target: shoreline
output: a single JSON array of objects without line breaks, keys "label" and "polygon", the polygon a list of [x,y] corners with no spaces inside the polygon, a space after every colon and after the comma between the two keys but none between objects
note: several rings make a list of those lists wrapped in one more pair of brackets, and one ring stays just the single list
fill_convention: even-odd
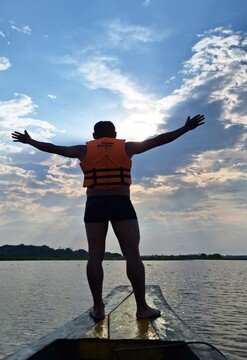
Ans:
[{"label": "shoreline", "polygon": [[[184,261],[201,260],[205,261],[210,260],[247,260],[247,255],[239,256],[217,256],[209,255],[205,257],[189,255],[184,255],[158,256],[141,256],[142,261]],[[62,256],[56,257],[28,256],[14,256],[0,255],[0,261],[87,261],[87,257],[70,257]],[[116,257],[106,256],[103,261],[123,261],[126,259],[123,257]]]}]

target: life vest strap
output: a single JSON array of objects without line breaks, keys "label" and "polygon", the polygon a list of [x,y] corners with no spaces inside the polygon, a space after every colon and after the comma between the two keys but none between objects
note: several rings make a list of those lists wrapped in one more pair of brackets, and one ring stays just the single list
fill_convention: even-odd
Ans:
[{"label": "life vest strap", "polygon": [[113,172],[117,171],[124,172],[122,171],[129,172],[130,174],[130,169],[121,167],[119,168],[104,168],[96,169],[94,168],[87,171],[84,171],[84,174],[87,174],[97,172],[104,172],[115,171]]},{"label": "life vest strap", "polygon": [[[94,168],[88,171],[84,171],[85,180],[93,180],[93,184],[90,186],[101,185],[114,185],[125,184],[129,185],[129,181],[125,181],[131,178],[130,173],[130,169],[119,167],[121,168],[104,168],[96,169]],[[120,181],[109,181],[103,182],[97,180],[108,179],[115,179],[119,177]],[[109,174],[105,175],[101,175],[99,173],[101,172],[106,172]],[[119,174],[110,174],[110,172],[119,172]]]}]

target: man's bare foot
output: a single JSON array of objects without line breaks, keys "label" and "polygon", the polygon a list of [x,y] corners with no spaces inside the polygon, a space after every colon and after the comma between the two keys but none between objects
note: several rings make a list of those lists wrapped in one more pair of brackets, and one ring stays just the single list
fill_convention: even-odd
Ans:
[{"label": "man's bare foot", "polygon": [[160,316],[161,316],[161,314],[160,310],[153,308],[147,305],[148,306],[138,308],[136,314],[137,319],[152,318],[156,318]]},{"label": "man's bare foot", "polygon": [[104,319],[105,317],[105,315],[104,308],[97,309],[97,308],[92,307],[89,311],[90,316],[96,321],[98,322],[99,321]]}]

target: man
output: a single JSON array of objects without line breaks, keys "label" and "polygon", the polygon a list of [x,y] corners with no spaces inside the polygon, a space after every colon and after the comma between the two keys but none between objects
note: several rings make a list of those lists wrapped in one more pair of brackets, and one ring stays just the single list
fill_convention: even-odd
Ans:
[{"label": "man", "polygon": [[84,145],[66,146],[59,146],[49,143],[40,142],[32,139],[26,130],[23,134],[17,131],[11,134],[14,141],[28,144],[42,151],[52,153],[71,158],[78,158],[84,175],[84,187],[87,187],[87,200],[84,219],[88,243],[89,256],[87,266],[87,276],[93,299],[93,306],[90,311],[90,315],[97,321],[105,318],[104,304],[102,298],[103,274],[102,264],[105,251],[105,243],[109,222],[111,222],[114,232],[119,242],[122,253],[126,259],[127,275],[132,285],[136,301],[137,309],[136,314],[137,318],[160,317],[160,310],[149,307],[145,299],[145,272],[139,251],[139,228],[136,214],[130,199],[129,189],[131,182],[131,158],[136,155],[173,141],[187,132],[196,128],[204,123],[204,116],[199,114],[192,118],[188,117],[184,126],[174,131],[168,132],[140,142],[128,142],[116,139],[115,125],[108,121],[101,121],[94,125],[93,140]]}]

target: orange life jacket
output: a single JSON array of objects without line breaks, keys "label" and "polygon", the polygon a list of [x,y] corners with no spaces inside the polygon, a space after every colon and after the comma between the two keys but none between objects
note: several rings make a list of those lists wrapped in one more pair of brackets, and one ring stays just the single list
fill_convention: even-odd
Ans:
[{"label": "orange life jacket", "polygon": [[125,140],[121,140],[113,138],[105,137],[87,142],[87,153],[84,159],[80,164],[82,170],[84,174],[84,180],[83,187],[92,187],[104,190],[117,188],[131,185],[131,177],[130,173],[132,162],[125,152]]}]

